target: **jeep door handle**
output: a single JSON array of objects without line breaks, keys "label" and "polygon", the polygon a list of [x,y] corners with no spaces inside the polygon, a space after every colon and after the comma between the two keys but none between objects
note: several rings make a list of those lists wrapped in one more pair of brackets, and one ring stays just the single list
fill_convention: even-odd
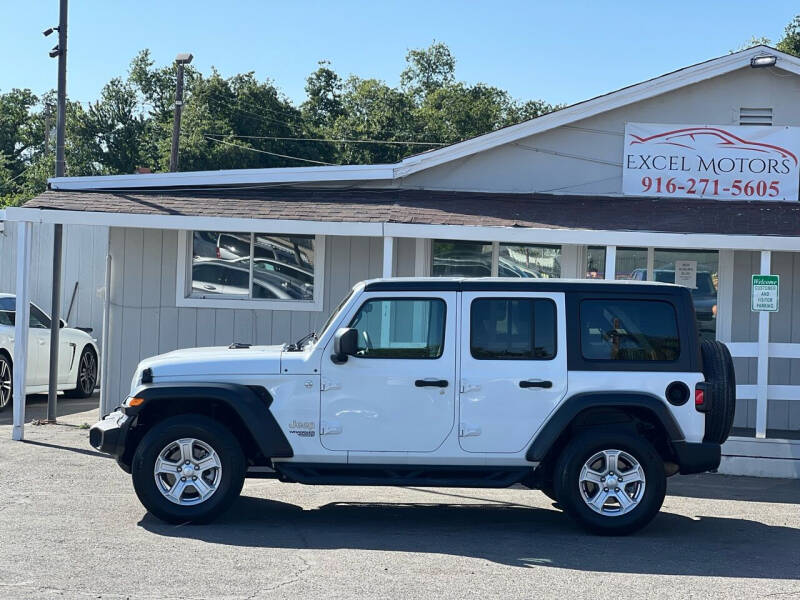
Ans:
[{"label": "jeep door handle", "polygon": [[447,380],[439,379],[419,379],[415,381],[415,387],[435,387],[444,388],[448,387],[449,383]]},{"label": "jeep door handle", "polygon": [[519,388],[542,388],[547,389],[552,388],[552,381],[546,380],[523,380],[519,382]]}]

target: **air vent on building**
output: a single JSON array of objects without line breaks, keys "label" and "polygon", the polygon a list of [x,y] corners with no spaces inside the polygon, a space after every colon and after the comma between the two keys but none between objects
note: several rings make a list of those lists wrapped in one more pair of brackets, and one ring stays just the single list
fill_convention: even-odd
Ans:
[{"label": "air vent on building", "polygon": [[739,125],[751,125],[772,126],[772,108],[749,108],[741,107],[739,114]]}]

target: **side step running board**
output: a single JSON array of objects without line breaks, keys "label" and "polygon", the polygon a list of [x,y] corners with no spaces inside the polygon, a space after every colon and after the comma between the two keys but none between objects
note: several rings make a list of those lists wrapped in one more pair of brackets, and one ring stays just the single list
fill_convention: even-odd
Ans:
[{"label": "side step running board", "polygon": [[425,465],[357,465],[282,462],[274,464],[283,481],[311,484],[334,485],[369,485],[394,486],[505,488],[529,478],[533,471],[532,467],[443,466]]}]

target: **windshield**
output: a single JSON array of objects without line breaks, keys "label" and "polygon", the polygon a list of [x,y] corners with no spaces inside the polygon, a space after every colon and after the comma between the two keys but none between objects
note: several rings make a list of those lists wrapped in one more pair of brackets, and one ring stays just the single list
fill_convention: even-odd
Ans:
[{"label": "windshield", "polygon": [[14,318],[15,314],[15,297],[4,297],[0,299],[0,325],[14,326],[15,322]]},{"label": "windshield", "polygon": [[354,289],[351,289],[338,304],[335,310],[333,310],[328,318],[322,327],[319,331],[320,332],[318,338],[321,337],[330,326],[335,318],[340,312],[347,303],[354,293]]}]

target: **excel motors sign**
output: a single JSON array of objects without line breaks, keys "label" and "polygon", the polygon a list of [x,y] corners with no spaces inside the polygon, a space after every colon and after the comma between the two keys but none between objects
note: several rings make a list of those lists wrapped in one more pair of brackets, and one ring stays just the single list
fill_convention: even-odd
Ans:
[{"label": "excel motors sign", "polygon": [[623,191],[624,195],[671,197],[706,198],[729,200],[761,200],[798,201],[799,159],[800,154],[800,128],[792,127],[746,126],[703,126],[626,123],[623,162]]}]

